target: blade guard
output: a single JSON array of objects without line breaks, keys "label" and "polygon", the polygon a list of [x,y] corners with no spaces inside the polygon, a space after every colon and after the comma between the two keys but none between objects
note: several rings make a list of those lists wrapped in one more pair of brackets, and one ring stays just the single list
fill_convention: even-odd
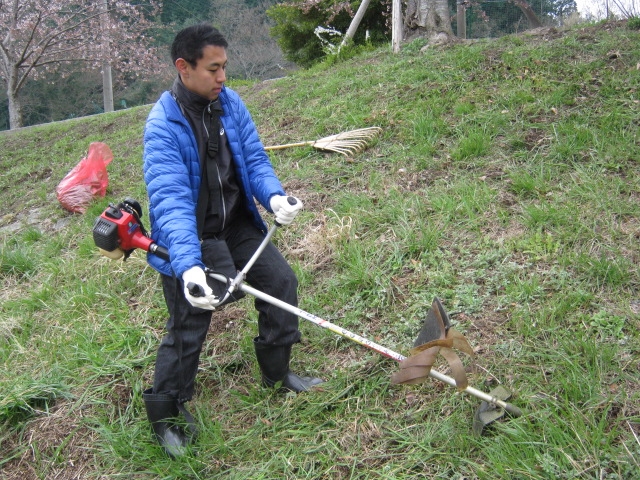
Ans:
[{"label": "blade guard", "polygon": [[463,390],[467,388],[468,382],[464,366],[454,349],[460,350],[473,357],[473,350],[464,336],[451,327],[449,316],[439,300],[434,298],[431,309],[428,313],[409,357],[400,363],[400,371],[394,373],[391,377],[391,384],[418,384],[429,378],[429,373],[436,360],[438,354],[442,355],[450,366],[458,390]]},{"label": "blade guard", "polygon": [[442,304],[438,298],[434,298],[431,309],[430,309],[419,333],[414,343],[414,349],[420,346],[435,340],[440,340],[445,338],[451,326],[449,317]]}]

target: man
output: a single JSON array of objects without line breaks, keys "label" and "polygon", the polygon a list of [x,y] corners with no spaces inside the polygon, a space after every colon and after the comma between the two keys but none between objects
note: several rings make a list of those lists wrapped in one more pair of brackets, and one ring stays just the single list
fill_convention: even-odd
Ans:
[{"label": "man", "polygon": [[[264,239],[266,227],[256,207],[254,199],[275,215],[275,220],[282,225],[290,224],[302,207],[302,202],[286,195],[266,154],[250,115],[237,93],[226,87],[227,42],[218,30],[207,24],[196,24],[177,33],[170,52],[178,75],[170,91],[164,92],[149,114],[144,132],[144,179],[147,187],[152,235],[156,242],[169,250],[170,263],[150,253],[147,262],[161,274],[164,295],[169,314],[165,335],[158,349],[153,387],[143,393],[147,414],[159,442],[170,456],[181,455],[194,436],[193,419],[183,405],[192,398],[200,353],[217,299],[211,287],[215,281],[206,278],[205,267],[215,268],[226,260],[234,264],[234,271],[244,266]],[[255,351],[265,387],[277,385],[297,393],[323,382],[319,378],[300,377],[288,370],[292,345],[300,341],[297,317],[257,299],[254,304],[258,312],[258,336],[254,338]],[[246,281],[256,288],[289,304],[297,305],[297,280],[293,271],[275,246],[270,242],[247,274]],[[188,422],[190,431],[185,431],[176,421],[181,411]]]}]

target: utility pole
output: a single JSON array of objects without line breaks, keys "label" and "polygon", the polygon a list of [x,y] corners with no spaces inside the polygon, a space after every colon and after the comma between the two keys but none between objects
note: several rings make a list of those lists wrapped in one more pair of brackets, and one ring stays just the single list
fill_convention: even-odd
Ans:
[{"label": "utility pole", "polygon": [[393,53],[398,53],[400,50],[400,46],[403,39],[403,30],[402,7],[402,0],[392,0],[392,49]]},{"label": "utility pole", "polygon": [[466,39],[466,4],[465,0],[457,0],[457,16],[456,14],[457,21],[457,34],[458,38]]},{"label": "utility pole", "polygon": [[112,75],[110,61],[110,42],[109,25],[110,25],[108,9],[108,0],[105,0],[100,3],[101,16],[100,14],[100,23],[103,34],[102,38],[103,46],[103,53],[104,57],[102,63],[103,91],[104,112],[114,112]]}]

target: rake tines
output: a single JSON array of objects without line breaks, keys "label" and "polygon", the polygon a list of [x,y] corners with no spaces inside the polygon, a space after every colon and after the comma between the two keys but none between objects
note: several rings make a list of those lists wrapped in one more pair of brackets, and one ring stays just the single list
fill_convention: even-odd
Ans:
[{"label": "rake tines", "polygon": [[378,135],[383,130],[379,127],[366,127],[329,136],[317,140],[265,147],[265,150],[276,150],[299,146],[312,146],[317,149],[325,151],[330,151],[342,154],[346,156],[353,155],[363,150],[368,146],[368,142]]}]

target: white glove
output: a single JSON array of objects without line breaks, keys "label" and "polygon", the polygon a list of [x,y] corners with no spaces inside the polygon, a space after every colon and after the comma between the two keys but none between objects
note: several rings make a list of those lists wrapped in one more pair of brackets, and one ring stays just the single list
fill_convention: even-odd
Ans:
[{"label": "white glove", "polygon": [[275,216],[276,222],[281,225],[287,225],[291,223],[303,206],[302,202],[295,197],[289,196],[274,195],[270,200],[270,206]]},{"label": "white glove", "polygon": [[[203,269],[198,266],[194,266],[183,273],[182,278],[184,285],[184,294],[186,299],[192,306],[203,309],[211,310],[215,310],[215,306],[211,304],[218,301],[218,298],[213,294],[212,290],[207,284],[207,278]],[[192,295],[193,292],[197,296]]]}]

